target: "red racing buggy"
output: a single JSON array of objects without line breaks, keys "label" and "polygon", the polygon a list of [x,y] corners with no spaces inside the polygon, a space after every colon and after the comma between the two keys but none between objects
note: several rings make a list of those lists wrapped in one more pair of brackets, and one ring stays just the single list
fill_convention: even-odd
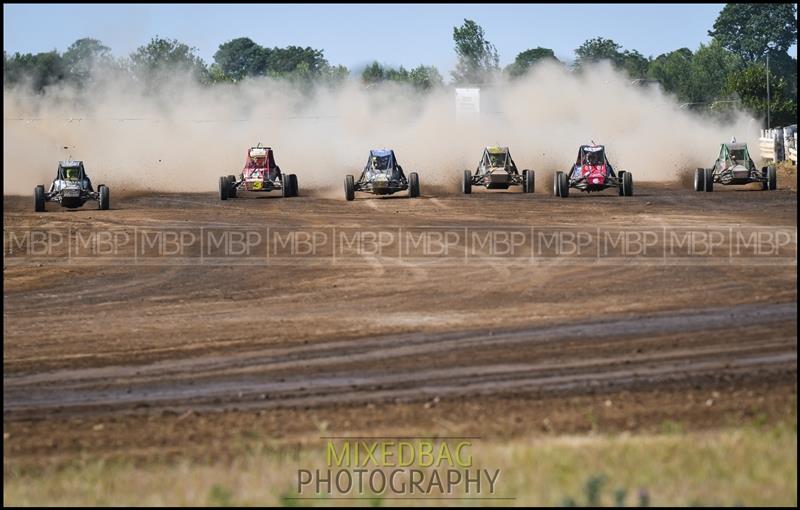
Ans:
[{"label": "red racing buggy", "polygon": [[619,196],[633,196],[633,179],[631,173],[626,171],[620,171],[616,173],[607,158],[604,145],[580,145],[577,159],[570,172],[557,171],[554,176],[554,195],[564,198],[568,196],[570,187],[589,193],[604,190],[611,187],[618,188]]},{"label": "red racing buggy", "polygon": [[248,149],[244,167],[238,178],[233,175],[219,177],[219,196],[221,201],[237,197],[240,191],[259,192],[268,192],[280,189],[283,197],[298,196],[298,184],[296,175],[282,173],[279,166],[275,162],[272,148],[263,146],[259,142],[257,146]]}]

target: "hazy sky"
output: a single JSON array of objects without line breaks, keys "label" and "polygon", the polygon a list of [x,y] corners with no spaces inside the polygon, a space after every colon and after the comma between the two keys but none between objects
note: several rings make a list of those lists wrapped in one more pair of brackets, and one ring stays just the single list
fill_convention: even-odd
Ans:
[{"label": "hazy sky", "polygon": [[[595,5],[443,4],[405,4],[207,5],[140,5],[134,4],[12,5],[4,4],[4,50],[10,53],[21,52],[63,51],[75,40],[84,37],[100,39],[118,56],[127,55],[156,35],[177,39],[197,48],[200,56],[209,64],[220,43],[245,35],[263,46],[309,46],[323,50],[328,62],[356,69],[373,60],[409,68],[420,64],[435,65],[445,74],[453,68],[456,58],[453,50],[452,29],[466,18],[474,20],[484,28],[486,36],[498,49],[501,65],[509,64],[520,51],[539,46],[552,48],[561,60],[573,60],[575,49],[587,39],[599,36],[613,39],[627,49],[635,49],[649,57],[683,47],[694,50],[709,39],[707,34],[724,4]],[[796,45],[789,52],[796,57]]]}]

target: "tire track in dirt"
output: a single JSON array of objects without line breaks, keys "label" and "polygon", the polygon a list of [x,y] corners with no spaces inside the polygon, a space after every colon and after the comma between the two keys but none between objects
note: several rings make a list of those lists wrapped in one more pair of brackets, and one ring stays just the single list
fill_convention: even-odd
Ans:
[{"label": "tire track in dirt", "polygon": [[[327,405],[393,399],[424,399],[431,395],[456,396],[482,395],[512,391],[564,391],[601,385],[614,387],[684,378],[716,377],[754,370],[796,372],[796,308],[795,302],[769,305],[740,305],[731,307],[670,312],[574,324],[560,324],[507,331],[467,331],[436,334],[412,334],[328,342],[300,347],[263,349],[258,351],[157,362],[149,365],[93,368],[4,377],[4,419],[58,412],[83,414],[110,413],[171,408],[216,409]],[[548,347],[570,341],[589,347],[603,340],[615,349],[610,355],[556,362],[546,359],[522,360],[518,363],[492,363],[475,357],[475,349],[503,351],[525,348]],[[665,347],[661,352],[635,357],[629,356],[632,340],[679,333],[697,335],[697,347]],[[757,337],[747,342],[719,342],[720,335],[738,335],[754,324],[775,329],[767,341]],[[415,366],[407,367],[371,369],[375,364],[412,357],[420,360]],[[455,352],[459,361],[439,368],[436,355]]]}]

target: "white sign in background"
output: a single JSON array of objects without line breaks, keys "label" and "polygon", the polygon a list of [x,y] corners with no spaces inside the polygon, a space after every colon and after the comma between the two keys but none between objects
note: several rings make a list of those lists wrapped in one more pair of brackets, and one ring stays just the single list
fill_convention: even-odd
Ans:
[{"label": "white sign in background", "polygon": [[478,115],[480,112],[480,88],[456,88],[455,90],[456,112],[457,116],[465,116]]}]

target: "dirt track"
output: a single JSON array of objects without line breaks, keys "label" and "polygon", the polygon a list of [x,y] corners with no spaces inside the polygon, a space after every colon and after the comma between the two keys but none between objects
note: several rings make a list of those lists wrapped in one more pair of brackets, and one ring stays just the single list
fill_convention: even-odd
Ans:
[{"label": "dirt track", "polygon": [[[135,423],[142,419],[172,420],[186,412],[229,411],[239,418],[211,418],[201,426],[223,435],[253,427],[254,413],[271,410],[271,430],[287,435],[309,433],[308,413],[351,417],[339,424],[346,432],[357,428],[436,431],[436,421],[415,413],[422,403],[434,402],[465,430],[480,428],[493,416],[497,433],[526,431],[519,423],[537,423],[551,415],[561,430],[581,430],[586,408],[608,399],[620,402],[618,424],[636,417],[633,428],[671,418],[707,426],[759,412],[783,416],[796,402],[797,333],[796,192],[723,189],[712,194],[696,194],[672,184],[637,184],[635,197],[625,198],[610,194],[556,198],[540,187],[532,198],[518,193],[480,192],[468,197],[431,189],[422,199],[358,199],[353,203],[319,197],[244,199],[221,203],[210,194],[112,197],[112,211],[58,210],[35,216],[28,198],[4,198],[5,230],[39,228],[84,230],[174,227],[186,228],[240,226],[298,229],[328,228],[379,229],[386,226],[490,229],[494,227],[566,229],[598,224],[612,228],[713,227],[758,230],[765,226],[782,227],[794,236],[787,253],[794,261],[683,263],[610,264],[588,259],[563,264],[484,258],[421,261],[363,256],[334,263],[327,259],[255,264],[98,264],[7,259],[4,271],[4,429],[13,436],[24,429],[30,440],[10,445],[17,455],[46,456],[80,442],[89,433],[56,425],[88,417]],[[696,407],[682,405],[689,393],[704,396],[721,390],[740,396],[699,416]],[[114,428],[116,450],[132,448],[142,430]],[[67,440],[44,452],[34,439],[54,434]],[[69,328],[48,326],[78,319]]]}]

